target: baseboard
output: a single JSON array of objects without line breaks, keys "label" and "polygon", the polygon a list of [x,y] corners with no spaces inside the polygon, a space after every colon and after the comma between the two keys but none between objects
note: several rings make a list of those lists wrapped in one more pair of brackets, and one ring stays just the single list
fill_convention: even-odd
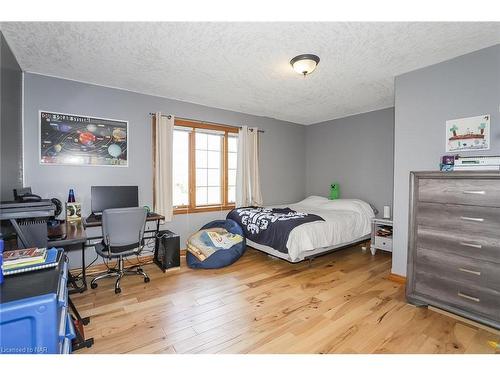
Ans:
[{"label": "baseboard", "polygon": [[[153,255],[151,254],[149,255],[145,255],[141,256],[132,258],[127,258],[125,265],[126,267],[141,264],[148,264],[153,262]],[[105,263],[101,263],[103,264],[98,264],[91,266],[86,269],[86,275],[91,275],[104,272],[108,269]],[[73,274],[80,274],[82,270],[81,268],[76,268],[69,271]],[[110,261],[109,264],[114,264],[116,261]]]},{"label": "baseboard", "polygon": [[390,280],[397,283],[402,284],[406,284],[406,277],[404,276],[392,273],[391,272],[387,280]]},{"label": "baseboard", "polygon": [[[125,265],[130,266],[141,264],[148,264],[153,263],[153,255],[152,254],[148,255],[144,255],[137,258],[127,258]],[[91,275],[101,273],[107,270],[106,264],[97,264],[86,269],[86,275]],[[76,268],[69,271],[73,274],[80,274],[82,270],[81,268]],[[186,253],[186,249],[180,249],[180,257],[185,257]],[[109,263],[114,264],[114,260]]]}]

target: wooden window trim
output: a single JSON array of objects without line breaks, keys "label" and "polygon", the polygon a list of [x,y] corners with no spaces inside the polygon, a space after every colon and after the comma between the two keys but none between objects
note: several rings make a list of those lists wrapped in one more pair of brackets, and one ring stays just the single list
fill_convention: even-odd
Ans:
[{"label": "wooden window trim", "polygon": [[231,210],[235,208],[234,204],[230,205],[226,205],[208,206],[198,206],[194,208],[188,207],[176,207],[173,212],[175,216],[176,215],[195,213],[208,212],[223,211],[227,211]]},{"label": "wooden window trim", "polygon": [[189,127],[194,128],[213,130],[216,130],[224,132],[233,133],[238,133],[239,129],[236,127],[232,127],[224,125],[212,124],[213,123],[208,124],[201,121],[200,122],[187,120],[183,119],[175,119],[175,126]]},{"label": "wooden window trim", "polygon": [[[174,207],[173,215],[207,212],[224,211],[235,209],[235,203],[228,203],[228,138],[230,134],[237,134],[239,130],[237,127],[232,127],[223,125],[193,121],[182,119],[175,119],[175,126],[186,127],[194,129],[203,129],[220,131],[224,133],[221,151],[222,153],[222,161],[221,165],[222,171],[221,175],[222,191],[222,203],[219,205],[212,205],[196,206],[196,162],[195,157],[196,153],[195,146],[195,130],[189,133],[189,205]],[[155,153],[156,135],[153,115],[153,196],[154,194],[155,179],[154,168],[156,161]]]}]

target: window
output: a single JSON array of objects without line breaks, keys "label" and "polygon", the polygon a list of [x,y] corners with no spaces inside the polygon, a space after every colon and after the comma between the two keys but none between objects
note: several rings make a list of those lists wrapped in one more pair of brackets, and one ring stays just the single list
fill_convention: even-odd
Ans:
[{"label": "window", "polygon": [[233,209],[235,202],[237,155],[237,128],[219,125],[200,123],[176,118],[175,123],[173,139],[173,195],[174,213],[179,214],[183,213]]}]

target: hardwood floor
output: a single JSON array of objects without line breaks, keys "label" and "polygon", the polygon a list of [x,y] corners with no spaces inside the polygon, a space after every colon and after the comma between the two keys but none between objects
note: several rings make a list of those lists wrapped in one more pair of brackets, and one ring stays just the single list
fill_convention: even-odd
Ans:
[{"label": "hardwood floor", "polygon": [[146,285],[138,276],[127,276],[122,283],[122,295],[114,295],[113,280],[100,281],[98,288],[72,297],[83,316],[91,316],[91,323],[86,327],[86,335],[95,337],[93,348],[80,350],[76,353],[495,353],[494,349],[487,345],[488,340],[500,340],[499,336],[424,308],[417,308],[405,303],[404,286],[387,279],[390,273],[391,258],[387,253],[379,252],[374,256],[361,252],[360,247],[352,247],[315,259],[310,268],[307,262],[292,264],[271,257],[250,248],[238,262],[227,268],[216,270],[191,270],[183,263],[180,270],[164,274],[154,265],[144,266],[152,281]]}]

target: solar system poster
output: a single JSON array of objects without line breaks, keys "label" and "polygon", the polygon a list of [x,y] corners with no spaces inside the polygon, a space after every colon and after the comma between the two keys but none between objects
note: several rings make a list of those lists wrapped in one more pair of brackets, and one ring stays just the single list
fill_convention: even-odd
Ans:
[{"label": "solar system poster", "polygon": [[113,166],[128,167],[128,122],[124,121],[52,112],[39,111],[40,127],[40,163],[46,165],[71,165],[94,166]]}]

